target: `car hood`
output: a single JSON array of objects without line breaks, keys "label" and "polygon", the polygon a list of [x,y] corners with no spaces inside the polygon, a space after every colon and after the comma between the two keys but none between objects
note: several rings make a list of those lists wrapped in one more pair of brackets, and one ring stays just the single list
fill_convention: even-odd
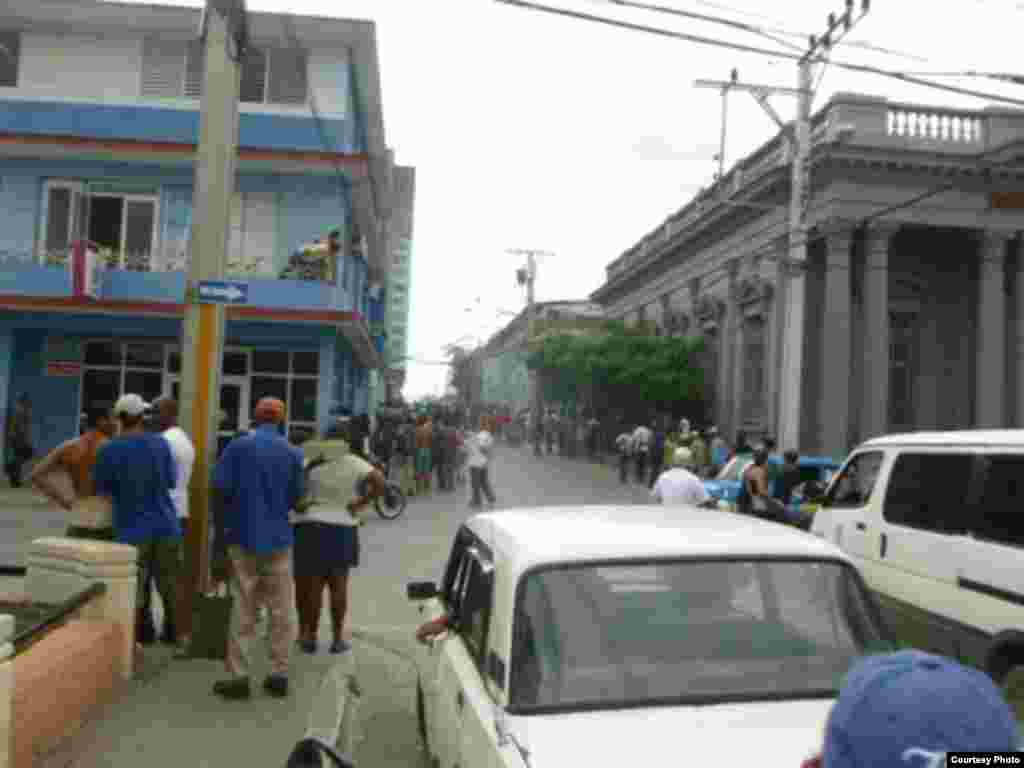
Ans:
[{"label": "car hood", "polygon": [[826,719],[833,703],[832,699],[787,702],[767,702],[706,706],[655,707],[568,714],[521,716],[510,718],[511,731],[529,755],[529,768],[549,768],[553,766],[580,765],[596,768],[640,765],[654,768],[689,764],[756,765],[765,768],[798,768],[804,760],[820,751]]}]

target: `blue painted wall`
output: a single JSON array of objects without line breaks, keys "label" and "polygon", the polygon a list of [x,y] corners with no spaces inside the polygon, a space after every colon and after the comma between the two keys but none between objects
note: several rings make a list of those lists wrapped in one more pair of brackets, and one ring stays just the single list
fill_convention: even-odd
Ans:
[{"label": "blue painted wall", "polygon": [[10,394],[10,382],[12,374],[12,363],[14,348],[13,336],[10,331],[0,331],[0,444],[3,444],[6,433],[6,419],[9,406],[13,404]]},{"label": "blue painted wall", "polygon": [[10,395],[17,399],[22,393],[29,393],[33,404],[33,439],[35,452],[37,456],[49,451],[64,440],[74,437],[77,433],[80,393],[80,379],[76,377],[53,377],[45,375],[45,347],[47,331],[34,329],[19,331],[14,336],[14,355],[10,388]]},{"label": "blue painted wall", "polygon": [[31,260],[35,241],[38,205],[41,195],[41,181],[35,177],[12,174],[6,176],[0,168],[0,209],[3,213],[3,225],[0,230],[0,269],[9,261],[22,260]]},{"label": "blue painted wall", "polygon": [[[146,106],[119,106],[5,99],[0,114],[0,133],[57,136],[71,136],[103,140],[120,140],[183,143],[196,143],[199,129],[199,111]],[[336,152],[351,153],[362,151],[352,141],[360,131],[352,129],[353,118],[322,117],[323,137],[314,117],[244,113],[239,116],[239,145],[244,148],[298,150],[323,152],[325,144]]]}]

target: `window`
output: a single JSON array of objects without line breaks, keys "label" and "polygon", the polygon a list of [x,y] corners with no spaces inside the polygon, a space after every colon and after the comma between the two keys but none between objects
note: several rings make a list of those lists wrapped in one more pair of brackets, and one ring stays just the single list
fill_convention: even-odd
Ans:
[{"label": "window", "polygon": [[1020,512],[1020,500],[1024,494],[1024,456],[1000,455],[978,457],[981,492],[979,500],[971,517],[972,522],[968,527],[971,533],[983,539],[1016,547],[1024,546],[1024,519]]},{"label": "window", "polygon": [[17,87],[19,79],[20,49],[21,35],[20,31],[0,31],[0,87]]},{"label": "window", "polygon": [[81,403],[82,412],[91,412],[98,409],[108,410],[123,393],[136,393],[150,402],[163,394],[165,345],[161,343],[141,342],[124,343],[110,340],[87,341],[85,348]]},{"label": "window", "polygon": [[140,88],[141,97],[145,99],[178,99],[182,98],[201,99],[205,62],[203,43],[198,40],[187,41],[151,38],[144,39]]},{"label": "window", "polygon": [[151,258],[156,248],[157,216],[157,196],[147,194],[89,193],[86,185],[79,182],[49,181],[46,186],[47,202],[44,249],[42,259],[46,264],[66,265],[72,242],[84,237],[96,243],[100,250],[100,256],[108,267],[147,272],[151,267]]},{"label": "window", "polygon": [[485,657],[488,625],[491,613],[492,589],[491,569],[484,563],[476,550],[470,549],[465,556],[466,566],[466,576],[461,598],[461,610],[459,616],[459,633],[471,655],[481,664]]},{"label": "window", "polygon": [[317,422],[319,390],[319,353],[315,351],[290,352],[281,350],[252,350],[252,367],[253,375],[250,381],[250,407],[254,411],[256,403],[263,397],[275,397],[286,403],[289,433],[299,434],[317,431]]},{"label": "window", "polygon": [[250,48],[242,64],[240,96],[240,101],[244,103],[259,103],[289,105],[305,105],[308,97],[308,57],[306,52],[293,49],[272,49]]},{"label": "window", "polygon": [[765,329],[765,324],[760,317],[746,319],[744,324],[743,345],[743,419],[747,422],[759,422],[763,416],[764,398]]},{"label": "window", "polygon": [[856,455],[849,462],[838,479],[830,488],[826,502],[827,507],[861,507],[869,503],[883,460],[883,454],[879,452],[869,452]]},{"label": "window", "polygon": [[898,431],[913,428],[915,421],[915,394],[916,358],[915,351],[918,347],[918,319],[916,314],[911,312],[892,312],[890,316],[891,329],[890,344],[890,377],[889,424],[891,430]]},{"label": "window", "polygon": [[891,473],[883,508],[883,516],[888,522],[913,528],[942,533],[964,533],[967,519],[966,510],[972,478],[976,467],[973,455],[941,453],[903,453],[898,456]]}]

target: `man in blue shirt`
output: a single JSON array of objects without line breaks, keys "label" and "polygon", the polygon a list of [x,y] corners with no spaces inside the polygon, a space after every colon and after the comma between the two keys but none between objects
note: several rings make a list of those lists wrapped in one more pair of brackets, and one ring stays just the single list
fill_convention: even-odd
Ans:
[{"label": "man in blue shirt", "polygon": [[264,689],[274,697],[287,697],[290,654],[296,634],[292,569],[293,530],[288,515],[301,498],[304,488],[302,451],[290,445],[281,432],[285,414],[285,404],[276,398],[263,398],[257,404],[254,416],[256,429],[228,444],[214,470],[212,503],[217,531],[215,550],[222,564],[226,553],[230,566],[233,601],[226,665],[230,678],[215,683],[214,693],[226,699],[245,699],[251,696],[250,672],[251,648],[256,639],[256,627],[261,606],[265,604],[268,609],[271,673],[264,682]]},{"label": "man in blue shirt", "polygon": [[[137,394],[125,394],[114,404],[113,415],[120,425],[120,435],[109,441],[100,449],[94,471],[97,495],[110,499],[116,541],[136,546],[138,553],[139,572],[136,610],[147,604],[145,591],[151,573],[163,603],[165,628],[177,626],[175,619],[176,591],[181,569],[181,531],[171,494],[177,480],[177,468],[169,445],[162,435],[145,431],[144,419],[150,405]],[[143,626],[141,613],[137,618],[137,626]]]}]

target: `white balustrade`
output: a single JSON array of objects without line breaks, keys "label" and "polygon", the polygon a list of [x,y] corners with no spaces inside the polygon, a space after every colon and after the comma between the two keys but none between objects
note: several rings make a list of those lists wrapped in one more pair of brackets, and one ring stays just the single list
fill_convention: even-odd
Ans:
[{"label": "white balustrade", "polygon": [[886,136],[937,142],[948,142],[954,144],[981,145],[984,141],[984,118],[972,115],[947,112],[894,108],[887,111],[886,124]]}]

